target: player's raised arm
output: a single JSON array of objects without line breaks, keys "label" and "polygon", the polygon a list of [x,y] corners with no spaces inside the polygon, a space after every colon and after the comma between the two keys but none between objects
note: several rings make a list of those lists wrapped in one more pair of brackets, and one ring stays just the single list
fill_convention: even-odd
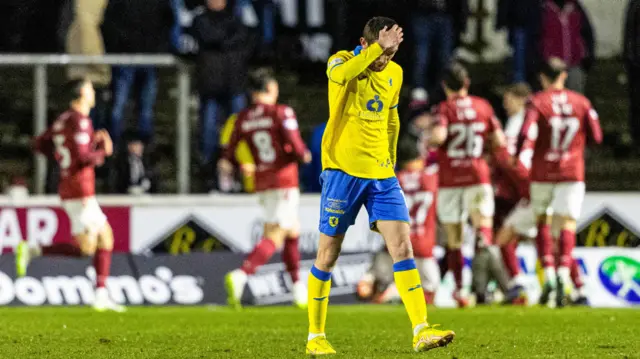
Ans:
[{"label": "player's raised arm", "polygon": [[327,73],[329,80],[338,84],[344,85],[358,76],[384,54],[391,57],[397,50],[399,45],[403,40],[403,35],[402,28],[396,24],[389,28],[385,27],[376,34],[367,34],[368,27],[365,28],[365,37],[361,38],[362,47],[355,57],[349,58],[345,55],[337,54],[331,57],[328,62]]}]

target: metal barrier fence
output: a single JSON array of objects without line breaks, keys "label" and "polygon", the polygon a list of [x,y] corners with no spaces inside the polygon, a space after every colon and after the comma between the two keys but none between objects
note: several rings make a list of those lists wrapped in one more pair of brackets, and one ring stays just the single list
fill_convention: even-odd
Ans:
[{"label": "metal barrier fence", "polygon": [[[86,65],[120,65],[124,66],[141,65],[164,67],[173,67],[177,68],[178,100],[176,118],[176,143],[177,181],[178,193],[188,193],[190,188],[190,128],[188,106],[191,78],[187,66],[177,58],[171,55],[147,55],[137,54],[93,56],[79,55],[61,55],[53,54],[35,55],[9,54],[0,56],[0,66],[26,66],[34,68],[33,77],[33,87],[34,91],[33,110],[34,114],[33,121],[34,135],[38,135],[46,129],[47,123],[48,80],[47,71],[47,66]],[[35,193],[40,194],[44,193],[47,165],[46,158],[41,155],[35,155],[34,160],[35,166],[34,173]]]}]

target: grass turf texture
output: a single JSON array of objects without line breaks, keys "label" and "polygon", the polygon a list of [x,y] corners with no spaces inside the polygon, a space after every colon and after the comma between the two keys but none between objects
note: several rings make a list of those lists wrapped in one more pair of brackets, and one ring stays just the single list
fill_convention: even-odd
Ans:
[{"label": "grass turf texture", "polygon": [[[250,308],[240,312],[218,307],[147,307],[131,308],[126,314],[96,313],[87,308],[5,308],[0,309],[0,358],[172,358],[303,358],[308,325],[305,312],[289,307]],[[572,308],[553,310],[538,308],[512,308],[492,307],[461,310],[431,308],[430,321],[455,330],[458,336],[450,346],[421,354],[412,353],[410,329],[405,312],[401,306],[330,306],[327,330],[329,339],[338,352],[337,358],[396,358],[424,356],[431,358],[640,358],[640,310],[629,309],[623,310]]]}]

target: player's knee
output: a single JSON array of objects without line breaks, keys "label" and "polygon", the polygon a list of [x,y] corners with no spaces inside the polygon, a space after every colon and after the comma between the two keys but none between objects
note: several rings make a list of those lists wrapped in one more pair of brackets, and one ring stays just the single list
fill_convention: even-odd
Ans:
[{"label": "player's knee", "polygon": [[92,256],[96,253],[97,245],[96,239],[86,235],[79,235],[75,237],[75,239],[81,252],[82,256]]},{"label": "player's knee", "polygon": [[413,249],[410,241],[407,239],[405,240],[399,240],[390,245],[387,245],[389,252],[395,262],[401,261],[406,259],[413,258]]},{"label": "player's knee", "polygon": [[316,268],[326,271],[331,271],[335,265],[339,256],[341,248],[341,239],[335,238],[336,239],[326,236],[330,239],[326,240],[321,239],[317,254],[316,261]]},{"label": "player's knee", "polygon": [[112,250],[113,248],[114,241],[113,234],[112,230],[109,224],[105,224],[98,234],[97,247],[104,250]]},{"label": "player's knee", "polygon": [[264,228],[264,232],[263,234],[264,238],[267,238],[273,242],[276,248],[280,249],[283,245],[285,239],[286,231],[281,228],[278,224],[265,224]]},{"label": "player's knee", "polygon": [[539,225],[547,225],[551,224],[551,216],[550,218],[547,214],[537,215],[536,223]]},{"label": "player's knee", "polygon": [[565,216],[561,216],[560,219],[560,226],[561,230],[563,230],[575,232],[577,228],[577,224],[576,220],[571,217]]}]

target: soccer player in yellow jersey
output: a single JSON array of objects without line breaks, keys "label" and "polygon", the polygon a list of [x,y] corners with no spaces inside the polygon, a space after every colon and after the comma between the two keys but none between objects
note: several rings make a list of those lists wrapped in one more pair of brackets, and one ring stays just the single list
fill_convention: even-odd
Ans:
[{"label": "soccer player in yellow jersey", "polygon": [[353,223],[362,206],[366,207],[372,229],[381,232],[394,263],[394,278],[413,327],[413,349],[420,352],[446,345],[454,339],[454,331],[438,330],[428,325],[426,304],[411,247],[408,212],[402,191],[394,174],[399,127],[398,104],[403,75],[401,66],[391,61],[403,39],[403,32],[393,19],[382,17],[375,17],[367,22],[359,46],[353,51],[340,51],[328,60],[327,74],[328,78],[330,117],[322,140],[322,153],[323,171],[320,179],[322,184],[320,230],[320,239],[317,257],[308,279],[308,300],[309,332],[306,353],[315,355],[336,353],[325,336],[325,325],[331,285],[331,272],[338,258],[345,233]]}]

